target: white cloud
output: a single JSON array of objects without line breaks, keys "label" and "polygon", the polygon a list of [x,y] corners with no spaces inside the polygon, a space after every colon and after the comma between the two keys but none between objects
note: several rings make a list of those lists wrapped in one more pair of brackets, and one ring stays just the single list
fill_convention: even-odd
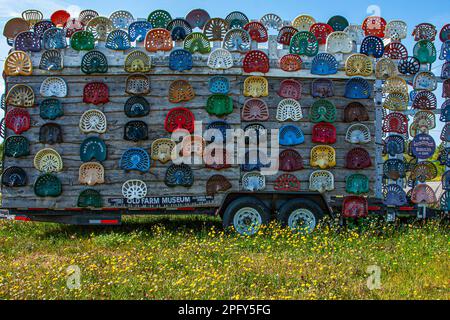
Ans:
[{"label": "white cloud", "polygon": [[81,12],[81,8],[79,6],[75,5],[69,5],[68,7],[67,5],[66,11],[70,13],[71,17],[78,17],[80,12]]},{"label": "white cloud", "polygon": [[77,16],[81,9],[77,6],[65,1],[45,0],[23,0],[19,1],[7,0],[0,0],[0,18],[10,18],[20,16],[22,12],[28,9],[35,9],[39,10],[48,18],[54,11],[63,9],[68,11],[72,15]]}]

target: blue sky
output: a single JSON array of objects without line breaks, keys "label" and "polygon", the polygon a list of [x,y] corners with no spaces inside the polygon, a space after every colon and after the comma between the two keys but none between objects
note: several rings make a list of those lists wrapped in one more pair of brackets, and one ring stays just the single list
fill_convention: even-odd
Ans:
[{"label": "blue sky", "polygon": [[[62,8],[66,9],[87,8],[95,9],[105,16],[116,10],[123,9],[130,11],[134,16],[145,17],[153,10],[163,8],[167,10],[175,17],[182,17],[193,8],[205,8],[212,16],[225,16],[228,12],[236,10],[243,11],[251,18],[256,19],[269,12],[277,13],[285,19],[291,19],[300,14],[307,13],[322,21],[333,15],[339,14],[347,17],[352,23],[360,23],[368,13],[368,8],[372,5],[378,6],[381,10],[380,14],[388,20],[397,19],[404,19],[412,26],[420,22],[427,21],[440,26],[449,21],[450,13],[447,0],[432,0],[428,7],[426,2],[415,0],[386,0],[368,1],[364,0],[314,1],[284,0],[280,1],[268,0],[231,0],[223,1],[173,0],[141,1],[129,0],[125,1],[103,0],[88,1],[84,0],[69,0],[65,1],[43,0],[22,0],[18,1],[8,0],[0,0],[0,17],[7,17],[18,13],[28,8],[37,8],[49,16],[52,11]],[[373,13],[370,9],[369,13]]]},{"label": "blue sky", "polygon": [[[106,0],[68,0],[64,1],[46,0],[0,0],[0,30],[3,30],[4,23],[9,19],[15,16],[19,16],[21,12],[27,9],[37,9],[43,12],[45,17],[49,17],[51,13],[59,9],[64,9],[75,15],[82,9],[95,9],[102,15],[107,16],[114,11],[121,9],[130,11],[136,18],[146,18],[149,13],[156,9],[164,9],[170,12],[173,17],[184,17],[191,9],[200,8],[206,9],[212,17],[225,17],[229,12],[237,10],[244,12],[251,19],[258,19],[266,13],[276,13],[285,20],[291,20],[300,14],[308,14],[313,16],[316,20],[326,22],[332,15],[343,15],[353,24],[361,24],[366,16],[375,14],[383,16],[387,21],[396,19],[405,20],[408,24],[410,34],[414,26],[422,22],[428,22],[436,25],[439,30],[444,25],[450,22],[449,0],[433,0],[429,2],[414,0],[378,0],[374,1],[360,0],[349,0],[331,1],[327,0],[317,1],[283,0],[279,1],[271,0],[229,0],[225,1],[173,0],[143,1],[130,0],[124,1]],[[3,38],[0,42],[0,60],[4,59],[10,49]],[[414,44],[410,35],[404,42],[410,52]],[[437,61],[432,70],[438,75],[443,61]],[[439,50],[441,45],[438,40],[435,44]],[[3,90],[3,84],[0,80],[0,90]],[[441,97],[441,92],[438,88],[437,96]],[[0,71],[3,66],[1,62]]]}]

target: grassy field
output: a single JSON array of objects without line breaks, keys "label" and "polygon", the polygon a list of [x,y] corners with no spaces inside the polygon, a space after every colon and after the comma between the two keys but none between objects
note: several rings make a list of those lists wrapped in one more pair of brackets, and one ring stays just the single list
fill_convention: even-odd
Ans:
[{"label": "grassy field", "polygon": [[[127,219],[122,227],[80,227],[5,221],[0,221],[0,298],[9,299],[450,299],[450,249],[448,225],[431,221],[425,225],[388,226],[371,223],[343,230],[327,226],[310,235],[295,235],[272,224],[252,239],[224,233],[218,220],[205,217],[148,217]],[[81,272],[80,288],[68,289],[66,283],[68,276],[67,267],[77,265]],[[369,266],[379,266],[381,289],[368,290],[367,284]]]}]

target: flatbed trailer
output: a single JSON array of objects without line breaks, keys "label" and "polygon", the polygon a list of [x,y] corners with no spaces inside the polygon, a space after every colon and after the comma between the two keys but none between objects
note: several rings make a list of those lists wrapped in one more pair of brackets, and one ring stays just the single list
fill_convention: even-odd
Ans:
[{"label": "flatbed trailer", "polygon": [[[16,209],[2,210],[0,213],[0,219],[20,221],[26,221],[45,222],[72,225],[121,225],[123,216],[168,215],[197,215],[220,216],[222,219],[225,210],[231,201],[227,201],[232,199],[236,200],[245,196],[249,196],[260,200],[270,209],[271,215],[271,219],[275,220],[280,210],[281,206],[291,199],[319,199],[320,207],[327,216],[333,219],[339,219],[340,225],[345,224],[345,219],[340,215],[342,208],[342,197],[333,199],[329,205],[324,200],[320,194],[292,193],[288,196],[277,199],[277,194],[270,192],[256,194],[252,193],[240,193],[230,194],[230,199],[225,199],[224,203],[219,207],[200,207],[158,208],[142,208],[138,210],[126,209],[121,209],[113,210],[109,209],[99,210],[91,210],[83,208],[67,208],[64,210],[32,209]],[[368,216],[380,218],[387,222],[393,222],[398,218],[417,218],[421,219],[428,218],[442,218],[447,216],[444,212],[439,209],[427,208],[420,207],[413,204],[409,206],[391,207],[385,206],[381,199],[377,199],[369,198]]]},{"label": "flatbed trailer", "polygon": [[[311,69],[317,63],[315,56],[301,56],[301,70],[286,72],[280,65],[280,60],[290,54],[289,46],[280,44],[275,34],[269,34],[267,42],[248,41],[250,49],[243,52],[231,52],[232,67],[217,69],[210,66],[211,55],[221,47],[221,41],[214,40],[207,42],[213,53],[192,53],[190,68],[180,71],[171,67],[172,52],[188,47],[181,41],[172,41],[173,49],[152,50],[146,42],[132,43],[132,47],[122,50],[109,49],[104,40],[96,41],[95,48],[89,51],[75,50],[73,44],[56,50],[64,64],[57,71],[42,69],[44,56],[51,50],[38,50],[26,52],[33,67],[31,74],[6,74],[5,112],[15,109],[26,109],[30,116],[30,127],[20,133],[14,132],[11,125],[5,125],[5,139],[20,134],[30,142],[28,154],[20,157],[4,157],[3,168],[19,167],[25,171],[27,183],[20,187],[2,185],[2,208],[6,210],[4,216],[14,219],[84,225],[118,225],[124,215],[168,214],[205,214],[221,216],[225,227],[233,226],[241,234],[255,233],[260,225],[276,218],[293,229],[305,224],[311,231],[324,216],[339,217],[343,210],[343,200],[353,195],[346,191],[346,179],[353,174],[365,175],[370,188],[358,197],[366,202],[365,214],[381,215],[392,219],[392,212],[420,217],[424,208],[414,205],[395,208],[386,206],[382,202],[383,133],[382,82],[372,74],[361,77],[370,88],[368,97],[353,99],[345,96],[349,81],[356,78],[347,73],[345,64],[348,58],[358,52],[358,47],[354,42],[352,52],[335,54],[337,71],[326,75],[312,74]],[[141,148],[151,153],[152,142],[161,138],[171,138],[165,124],[170,110],[181,107],[188,109],[196,120],[205,121],[201,124],[204,131],[212,121],[225,121],[229,129],[245,129],[252,124],[262,125],[268,130],[279,129],[286,124],[295,125],[301,129],[304,141],[296,146],[280,146],[280,152],[293,149],[302,157],[302,168],[290,172],[300,184],[300,191],[280,191],[275,188],[282,172],[265,176],[265,190],[249,191],[242,181],[247,172],[238,164],[215,170],[200,164],[189,165],[194,178],[190,186],[168,186],[165,180],[169,164],[151,158],[151,167],[142,172],[123,169],[120,164],[125,153],[132,148]],[[310,191],[310,177],[321,168],[312,164],[311,149],[321,144],[312,142],[313,128],[319,121],[312,122],[310,117],[312,106],[321,98],[313,95],[313,85],[316,79],[330,80],[334,90],[326,99],[334,106],[335,118],[330,121],[336,132],[336,141],[330,145],[335,153],[335,164],[323,167],[334,176],[333,187],[325,192]],[[79,176],[80,167],[87,161],[80,158],[80,145],[90,137],[103,140],[107,146],[106,158],[100,162],[104,170],[104,181],[94,186],[85,186]],[[53,197],[36,195],[36,183],[44,173],[36,165],[35,156],[43,149],[52,149],[59,154],[63,163],[62,170],[53,173],[60,181],[62,192]],[[246,82],[251,76],[267,80],[267,93],[257,96],[268,108],[268,119],[247,121],[242,116],[242,109],[252,95],[246,92]],[[281,82],[288,79],[301,84],[297,99],[300,103],[302,116],[294,121],[280,120],[276,115],[284,98],[280,92]],[[232,99],[233,110],[224,115],[218,115],[204,109],[213,93],[209,86],[214,76],[224,77],[230,89],[224,94]],[[63,115],[50,120],[42,118],[42,105],[52,94],[47,94],[41,85],[50,78],[66,85],[65,94],[54,93],[64,110]],[[88,110],[100,110],[106,118],[108,128],[101,132],[88,133],[81,129],[80,120]],[[85,101],[85,87],[92,83],[103,83],[109,88],[109,98],[102,104],[95,105]],[[247,51],[264,53],[270,68],[267,72],[247,72],[243,69]],[[123,110],[130,97],[145,97],[151,109],[147,115],[137,118],[128,117]],[[10,104],[9,95],[16,85],[29,87],[34,94],[32,104],[26,108]],[[348,153],[357,146],[367,151],[371,165],[362,169],[348,168]],[[172,84],[180,80],[187,82],[195,93],[189,100],[173,102],[169,97]],[[127,199],[122,192],[123,185],[128,179],[146,183],[147,193],[142,198]],[[86,63],[86,55],[95,51],[107,61],[106,72],[87,72],[79,67]],[[134,51],[144,55],[152,62],[150,69],[136,73],[126,69],[127,60]],[[127,140],[125,129],[132,120],[145,121],[148,137],[138,141]],[[94,189],[102,198],[103,204],[97,208],[78,206],[79,194],[88,189]],[[352,144],[347,137],[349,127],[355,123],[364,125],[370,138],[365,144]],[[352,122],[345,119],[346,108],[355,101],[367,111],[367,119]],[[209,193],[206,187],[212,175],[220,174],[231,185],[226,191]],[[44,141],[42,128],[49,124],[55,125],[62,130],[62,137],[55,144]],[[129,85],[136,75],[146,78],[150,84],[148,91],[137,94],[130,93]],[[325,44],[320,44],[318,50],[322,53],[326,52]]]}]

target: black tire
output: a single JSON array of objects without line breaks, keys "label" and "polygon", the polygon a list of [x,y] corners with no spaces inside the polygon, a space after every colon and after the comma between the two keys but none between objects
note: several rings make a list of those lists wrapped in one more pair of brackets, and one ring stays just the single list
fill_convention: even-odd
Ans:
[{"label": "black tire", "polygon": [[[254,235],[259,229],[261,225],[269,224],[270,218],[270,212],[268,208],[259,199],[252,197],[240,197],[231,202],[226,208],[222,218],[223,222],[223,226],[226,230],[234,226],[234,231],[242,235]],[[247,209],[250,208],[247,213],[251,216],[253,216],[259,220],[261,224],[259,226],[254,224],[247,220],[245,220],[244,224],[248,221],[247,227],[249,228],[245,233],[245,225],[240,224],[236,225],[237,220],[242,221],[239,216],[245,215],[245,209]],[[238,217],[235,216],[239,213]],[[255,226],[252,229],[251,226]]]},{"label": "black tire", "polygon": [[[295,227],[295,217],[297,216],[299,220],[297,221],[303,221],[299,218],[302,216],[304,217],[303,223],[306,223],[307,231],[312,232],[318,224],[320,220],[322,220],[325,214],[322,208],[310,200],[304,199],[293,199],[285,203],[280,209],[277,216],[277,220],[281,223],[282,226],[291,228],[294,231],[299,231],[299,229]],[[291,217],[294,213],[296,216]],[[309,218],[315,221],[310,220],[306,219]],[[300,209],[304,209],[300,211]]]}]

